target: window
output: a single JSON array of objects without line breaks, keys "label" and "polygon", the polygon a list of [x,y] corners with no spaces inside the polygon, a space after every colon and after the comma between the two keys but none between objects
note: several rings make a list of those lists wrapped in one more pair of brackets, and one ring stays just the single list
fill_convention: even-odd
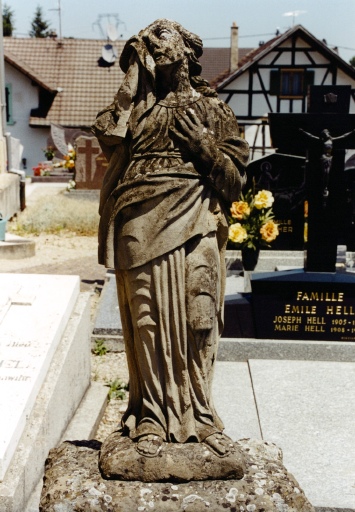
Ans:
[{"label": "window", "polygon": [[5,86],[6,106],[6,123],[13,126],[14,122],[12,112],[12,88],[11,84],[6,84]]},{"label": "window", "polygon": [[297,69],[287,68],[289,69],[271,70],[270,75],[270,94],[279,96],[280,98],[287,99],[292,99],[303,98],[307,93],[308,86],[314,83],[314,70]]},{"label": "window", "polygon": [[302,97],[304,89],[304,74],[303,70],[294,69],[296,70],[281,70],[280,96],[288,98]]}]

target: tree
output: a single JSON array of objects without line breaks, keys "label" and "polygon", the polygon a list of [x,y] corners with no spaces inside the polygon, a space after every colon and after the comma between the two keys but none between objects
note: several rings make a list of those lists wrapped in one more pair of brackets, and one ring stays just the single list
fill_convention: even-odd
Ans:
[{"label": "tree", "polygon": [[7,4],[4,4],[3,9],[3,14],[2,12],[3,18],[3,35],[6,36],[12,36],[12,35],[14,28],[14,23],[13,19],[14,17],[14,13],[11,9]]},{"label": "tree", "polygon": [[30,37],[41,38],[43,38],[48,37],[51,31],[49,29],[49,23],[43,19],[43,15],[42,8],[38,5],[35,12],[35,16],[31,24],[32,28],[32,29],[29,33]]},{"label": "tree", "polygon": [[355,66],[355,56],[353,56],[350,60],[349,62],[351,66],[352,65],[354,68]]}]

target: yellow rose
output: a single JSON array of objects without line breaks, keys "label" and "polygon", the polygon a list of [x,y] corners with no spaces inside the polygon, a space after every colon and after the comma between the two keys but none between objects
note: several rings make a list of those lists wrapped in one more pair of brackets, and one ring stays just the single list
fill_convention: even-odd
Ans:
[{"label": "yellow rose", "polygon": [[271,207],[274,201],[274,198],[271,192],[267,190],[260,190],[256,195],[254,201],[255,207],[258,209],[267,208]]},{"label": "yellow rose", "polygon": [[260,228],[260,232],[263,240],[267,242],[272,242],[277,237],[279,233],[278,226],[273,220],[271,220],[266,223]]},{"label": "yellow rose", "polygon": [[229,226],[229,238],[232,242],[237,243],[242,243],[247,237],[248,236],[246,231],[244,227],[239,223],[236,223]]},{"label": "yellow rose", "polygon": [[233,202],[231,207],[230,210],[232,217],[237,219],[240,220],[242,219],[250,214],[250,209],[249,204],[243,201],[236,201],[238,202]]}]

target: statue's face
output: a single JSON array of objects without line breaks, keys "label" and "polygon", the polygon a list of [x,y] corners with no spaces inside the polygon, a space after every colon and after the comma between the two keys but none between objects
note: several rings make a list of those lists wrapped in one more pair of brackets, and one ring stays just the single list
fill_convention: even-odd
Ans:
[{"label": "statue's face", "polygon": [[159,24],[153,28],[151,35],[149,38],[149,48],[157,67],[162,68],[181,62],[185,57],[185,45],[182,36],[173,27],[166,24]]}]

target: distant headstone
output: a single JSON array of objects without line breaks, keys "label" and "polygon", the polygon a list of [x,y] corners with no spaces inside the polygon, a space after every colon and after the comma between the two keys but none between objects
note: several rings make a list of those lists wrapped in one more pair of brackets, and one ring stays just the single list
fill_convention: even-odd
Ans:
[{"label": "distant headstone", "polygon": [[79,136],[76,140],[75,144],[76,152],[75,173],[76,189],[101,189],[102,182],[107,166],[107,161],[102,152],[96,137]]},{"label": "distant headstone", "polygon": [[263,189],[270,190],[273,194],[275,200],[273,206],[276,221],[279,227],[279,235],[272,244],[272,250],[303,250],[304,246],[304,211],[305,189],[305,158],[297,156],[274,153],[253,161],[247,167],[248,181],[246,189],[250,188],[254,184],[256,192]]}]

